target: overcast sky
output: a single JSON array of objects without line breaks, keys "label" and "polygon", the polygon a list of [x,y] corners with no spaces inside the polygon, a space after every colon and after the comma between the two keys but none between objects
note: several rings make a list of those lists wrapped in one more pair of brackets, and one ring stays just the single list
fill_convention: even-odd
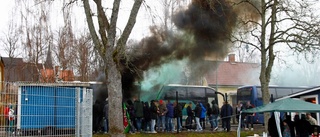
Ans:
[{"label": "overcast sky", "polygon": [[[145,9],[143,5],[140,9],[137,19],[136,25],[135,25],[133,30],[130,36],[131,39],[134,39],[139,40],[149,34],[149,27],[152,23],[151,16],[151,14]],[[0,37],[4,36],[8,28],[8,24],[10,21],[11,17],[13,14],[17,14],[17,18],[19,18],[19,9],[15,9],[14,7],[15,3],[15,0],[4,0],[0,6],[0,15],[1,19],[0,24]],[[81,3],[77,5],[79,6],[74,6],[73,9],[73,20],[72,18],[73,25],[73,29],[78,31],[82,31],[83,32],[86,28],[87,30],[87,26],[84,14],[83,7],[80,7]],[[51,8],[52,8],[51,12],[50,25],[52,26],[52,30],[56,32],[57,28],[63,25],[63,19],[61,9],[61,2],[60,4],[59,1],[53,4]],[[122,28],[123,29],[126,24],[127,18],[128,18],[131,7],[130,3],[133,3],[133,1],[132,1],[125,2],[125,5],[122,5],[121,8],[119,16],[118,24],[118,28]],[[161,13],[161,8],[154,5],[159,4],[158,1],[154,1],[150,2],[150,1],[146,3],[153,9],[152,13],[155,14],[163,14]],[[4,46],[0,46],[0,55],[3,56],[7,56],[5,52],[3,50]],[[52,9],[55,8],[57,9]]]},{"label": "overcast sky", "polygon": [[[281,54],[282,58],[286,58],[287,64],[284,64],[280,62],[276,64],[273,72],[279,73],[279,75],[272,75],[275,77],[282,83],[286,83],[286,85],[298,84],[304,81],[303,85],[308,85],[308,83],[318,83],[318,77],[320,74],[315,71],[311,73],[309,77],[315,77],[313,78],[309,78],[307,84],[306,81],[308,80],[301,80],[302,75],[303,77],[307,73],[300,70],[310,69],[311,72],[312,68],[314,70],[319,69],[319,59],[314,60],[317,62],[314,64],[308,64],[302,59],[300,64],[296,62],[296,57],[289,54]],[[149,33],[149,27],[152,23],[151,17],[149,12],[142,8],[140,10],[136,24],[130,36],[130,38],[134,39],[139,40],[148,35]],[[18,13],[19,9],[14,9],[15,0],[3,0],[0,6],[0,19],[1,17],[0,26],[0,37],[3,37],[8,27],[7,27],[10,19],[13,13]],[[82,7],[78,6],[74,8],[75,12],[73,14],[74,18],[73,22],[77,25],[74,28],[81,31],[87,28]],[[156,14],[156,15],[160,16],[162,9],[159,5],[159,1],[153,0],[149,0],[147,4],[153,9],[152,14]],[[63,23],[61,15],[60,18],[51,18],[51,24],[54,30]],[[119,27],[123,27],[126,22],[125,18],[129,15],[123,14],[119,14]],[[61,14],[61,5],[56,4],[51,7],[60,7],[56,9],[58,10],[53,10],[54,14],[58,14],[53,16],[53,17],[58,15]],[[3,50],[4,46],[0,43],[0,56],[7,56]],[[129,13],[130,9],[129,7],[122,7],[122,11]],[[285,71],[287,73],[281,73]],[[290,77],[286,76],[290,75]],[[279,81],[276,82],[279,83]]]}]

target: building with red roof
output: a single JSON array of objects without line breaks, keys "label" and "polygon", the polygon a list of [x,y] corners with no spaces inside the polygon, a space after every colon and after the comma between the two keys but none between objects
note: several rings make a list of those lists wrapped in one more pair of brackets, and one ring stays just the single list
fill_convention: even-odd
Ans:
[{"label": "building with red roof", "polygon": [[[227,60],[225,61],[211,61],[211,63],[214,63],[216,67],[210,71],[205,75],[206,80],[208,85],[217,89],[217,91],[228,95],[228,100],[231,105],[233,105],[237,104],[236,99],[236,92],[238,87],[245,85],[260,85],[259,82],[260,64],[256,63],[241,62],[237,62],[235,58],[235,54],[229,54]],[[220,107],[223,103],[222,97],[218,97],[219,99],[219,103]]]}]

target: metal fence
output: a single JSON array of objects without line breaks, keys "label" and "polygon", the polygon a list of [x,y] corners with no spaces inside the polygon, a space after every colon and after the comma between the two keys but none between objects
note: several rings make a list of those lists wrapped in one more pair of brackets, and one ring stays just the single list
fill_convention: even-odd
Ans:
[{"label": "metal fence", "polygon": [[90,84],[84,83],[21,83],[17,82],[13,83],[9,82],[0,82],[0,136],[53,136],[55,137],[62,136],[66,137],[71,136],[92,137],[92,89],[90,88]]}]

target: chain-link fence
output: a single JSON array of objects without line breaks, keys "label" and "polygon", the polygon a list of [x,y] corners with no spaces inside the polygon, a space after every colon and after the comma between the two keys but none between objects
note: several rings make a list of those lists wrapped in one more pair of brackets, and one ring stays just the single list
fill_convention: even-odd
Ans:
[{"label": "chain-link fence", "polygon": [[80,136],[85,137],[87,136],[92,137],[92,90],[89,83],[23,83],[1,82],[0,95],[0,136],[55,136],[53,137],[62,136]]}]

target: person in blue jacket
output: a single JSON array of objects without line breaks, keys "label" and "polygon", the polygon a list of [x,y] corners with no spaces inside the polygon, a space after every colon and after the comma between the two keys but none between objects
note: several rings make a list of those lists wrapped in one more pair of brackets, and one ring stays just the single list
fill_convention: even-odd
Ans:
[{"label": "person in blue jacket", "polygon": [[165,131],[169,132],[173,131],[173,124],[172,119],[174,116],[174,107],[172,103],[171,103],[169,99],[166,105],[167,109],[165,127],[166,127]]},{"label": "person in blue jacket", "polygon": [[231,105],[227,103],[229,102],[225,101],[224,104],[221,109],[221,110],[222,126],[225,131],[226,129],[228,133],[229,132],[231,127],[230,125],[231,117],[233,114],[233,109]]},{"label": "person in blue jacket", "polygon": [[201,108],[200,122],[203,130],[204,128],[205,130],[205,126],[206,122],[205,124],[206,112],[207,110],[206,109],[202,103],[200,103],[200,105],[202,109]]}]

